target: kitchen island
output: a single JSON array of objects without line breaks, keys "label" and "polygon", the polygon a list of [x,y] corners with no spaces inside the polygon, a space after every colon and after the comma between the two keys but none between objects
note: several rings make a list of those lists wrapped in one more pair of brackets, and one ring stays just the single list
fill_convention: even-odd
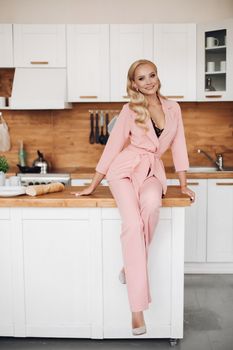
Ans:
[{"label": "kitchen island", "polygon": [[[131,333],[131,318],[126,287],[119,282],[118,275],[123,265],[120,241],[121,222],[118,210],[108,187],[100,185],[91,196],[75,197],[69,193],[81,188],[66,187],[64,191],[36,197],[23,196],[0,199],[0,277],[1,281],[0,298],[0,335],[20,337],[52,337],[101,339],[110,338],[135,338]],[[147,333],[137,338],[169,338],[172,345],[176,342],[171,339],[183,338],[184,243],[185,207],[190,205],[189,197],[180,193],[178,186],[169,186],[166,196],[162,201],[160,220],[150,247],[148,266],[152,299],[149,309],[144,312],[147,329]]]}]

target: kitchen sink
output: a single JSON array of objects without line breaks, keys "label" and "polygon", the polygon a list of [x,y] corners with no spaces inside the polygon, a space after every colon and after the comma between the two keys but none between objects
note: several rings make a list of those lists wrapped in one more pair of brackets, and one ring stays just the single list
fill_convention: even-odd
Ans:
[{"label": "kitchen sink", "polygon": [[202,172],[206,173],[204,172],[233,172],[233,167],[227,167],[223,169],[225,170],[218,170],[218,168],[214,167],[208,167],[200,166],[198,167],[194,166],[189,168],[188,173]]}]

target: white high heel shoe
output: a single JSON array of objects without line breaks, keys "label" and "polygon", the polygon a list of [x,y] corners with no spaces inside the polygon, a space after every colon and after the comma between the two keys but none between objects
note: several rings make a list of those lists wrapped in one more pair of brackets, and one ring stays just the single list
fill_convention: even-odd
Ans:
[{"label": "white high heel shoe", "polygon": [[147,330],[146,331],[146,327],[145,325],[140,327],[134,328],[132,328],[132,331],[133,335],[140,335],[145,334]]},{"label": "white high heel shoe", "polygon": [[122,284],[126,284],[126,281],[125,272],[121,270],[119,274],[119,279]]}]

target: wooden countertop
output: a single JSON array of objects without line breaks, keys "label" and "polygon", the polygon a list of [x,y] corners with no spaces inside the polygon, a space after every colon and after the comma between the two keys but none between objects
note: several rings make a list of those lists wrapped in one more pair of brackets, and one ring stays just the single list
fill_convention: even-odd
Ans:
[{"label": "wooden countertop", "polygon": [[[74,191],[80,191],[83,187],[69,186],[71,187],[66,187],[64,191],[60,192],[52,193],[39,196],[33,197],[27,195],[23,195],[19,196],[6,198],[0,197],[0,207],[65,207],[69,208],[74,207],[116,207],[116,203],[112,196],[112,195],[108,186],[99,186],[93,194],[89,196],[84,196],[76,197],[69,192]],[[180,192],[179,186],[168,186],[167,194],[162,200],[162,207],[183,207],[190,206],[191,202],[189,196],[185,195]]]},{"label": "wooden countertop", "polygon": [[[216,171],[214,172],[194,172],[196,173],[187,172],[186,175],[187,179],[208,179],[223,178],[221,179],[233,178],[233,171],[229,172]],[[68,172],[71,174],[71,178],[74,179],[85,179],[92,178],[94,174],[95,170],[94,168],[85,168],[79,167],[81,168],[67,168]],[[175,171],[172,167],[168,168],[165,168],[166,175],[167,179],[178,179],[178,177]],[[57,169],[60,170],[62,169]]]},{"label": "wooden countertop", "polygon": [[[92,167],[65,167],[67,168],[62,168],[52,169],[53,174],[54,173],[67,173],[71,175],[71,179],[88,179],[92,178],[96,170]],[[233,171],[225,172],[220,171],[216,171],[214,172],[187,172],[186,175],[187,179],[216,179],[214,178],[224,179],[233,178]],[[177,175],[172,167],[167,167],[166,169],[165,167],[166,175],[167,179],[178,179]],[[7,172],[7,176],[11,176],[16,174],[18,171],[18,169],[13,167]]]}]

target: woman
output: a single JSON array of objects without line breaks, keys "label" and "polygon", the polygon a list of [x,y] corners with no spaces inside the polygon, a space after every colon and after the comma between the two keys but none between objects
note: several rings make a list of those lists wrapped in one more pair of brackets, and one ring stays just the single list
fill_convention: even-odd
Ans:
[{"label": "woman", "polygon": [[159,209],[161,205],[161,199],[165,194],[167,189],[165,172],[161,156],[171,145],[174,166],[179,178],[181,192],[190,196],[193,202],[196,194],[186,186],[186,171],[189,167],[189,164],[180,106],[177,102],[169,100],[162,96],[160,92],[161,85],[157,73],[157,68],[153,62],[146,60],[138,60],[132,64],[128,71],[127,84],[127,91],[131,101],[124,105],[117,119],[101,157],[96,167],[96,172],[89,187],[74,194],[79,195],[90,195],[106,175],[110,189],[119,209],[122,221],[121,241],[124,266],[119,276],[121,282],[126,283],[130,307],[132,312],[132,333],[137,335],[146,333],[146,327],[142,311],[147,310],[151,301],[147,268],[148,254],[148,248],[159,219]]}]

